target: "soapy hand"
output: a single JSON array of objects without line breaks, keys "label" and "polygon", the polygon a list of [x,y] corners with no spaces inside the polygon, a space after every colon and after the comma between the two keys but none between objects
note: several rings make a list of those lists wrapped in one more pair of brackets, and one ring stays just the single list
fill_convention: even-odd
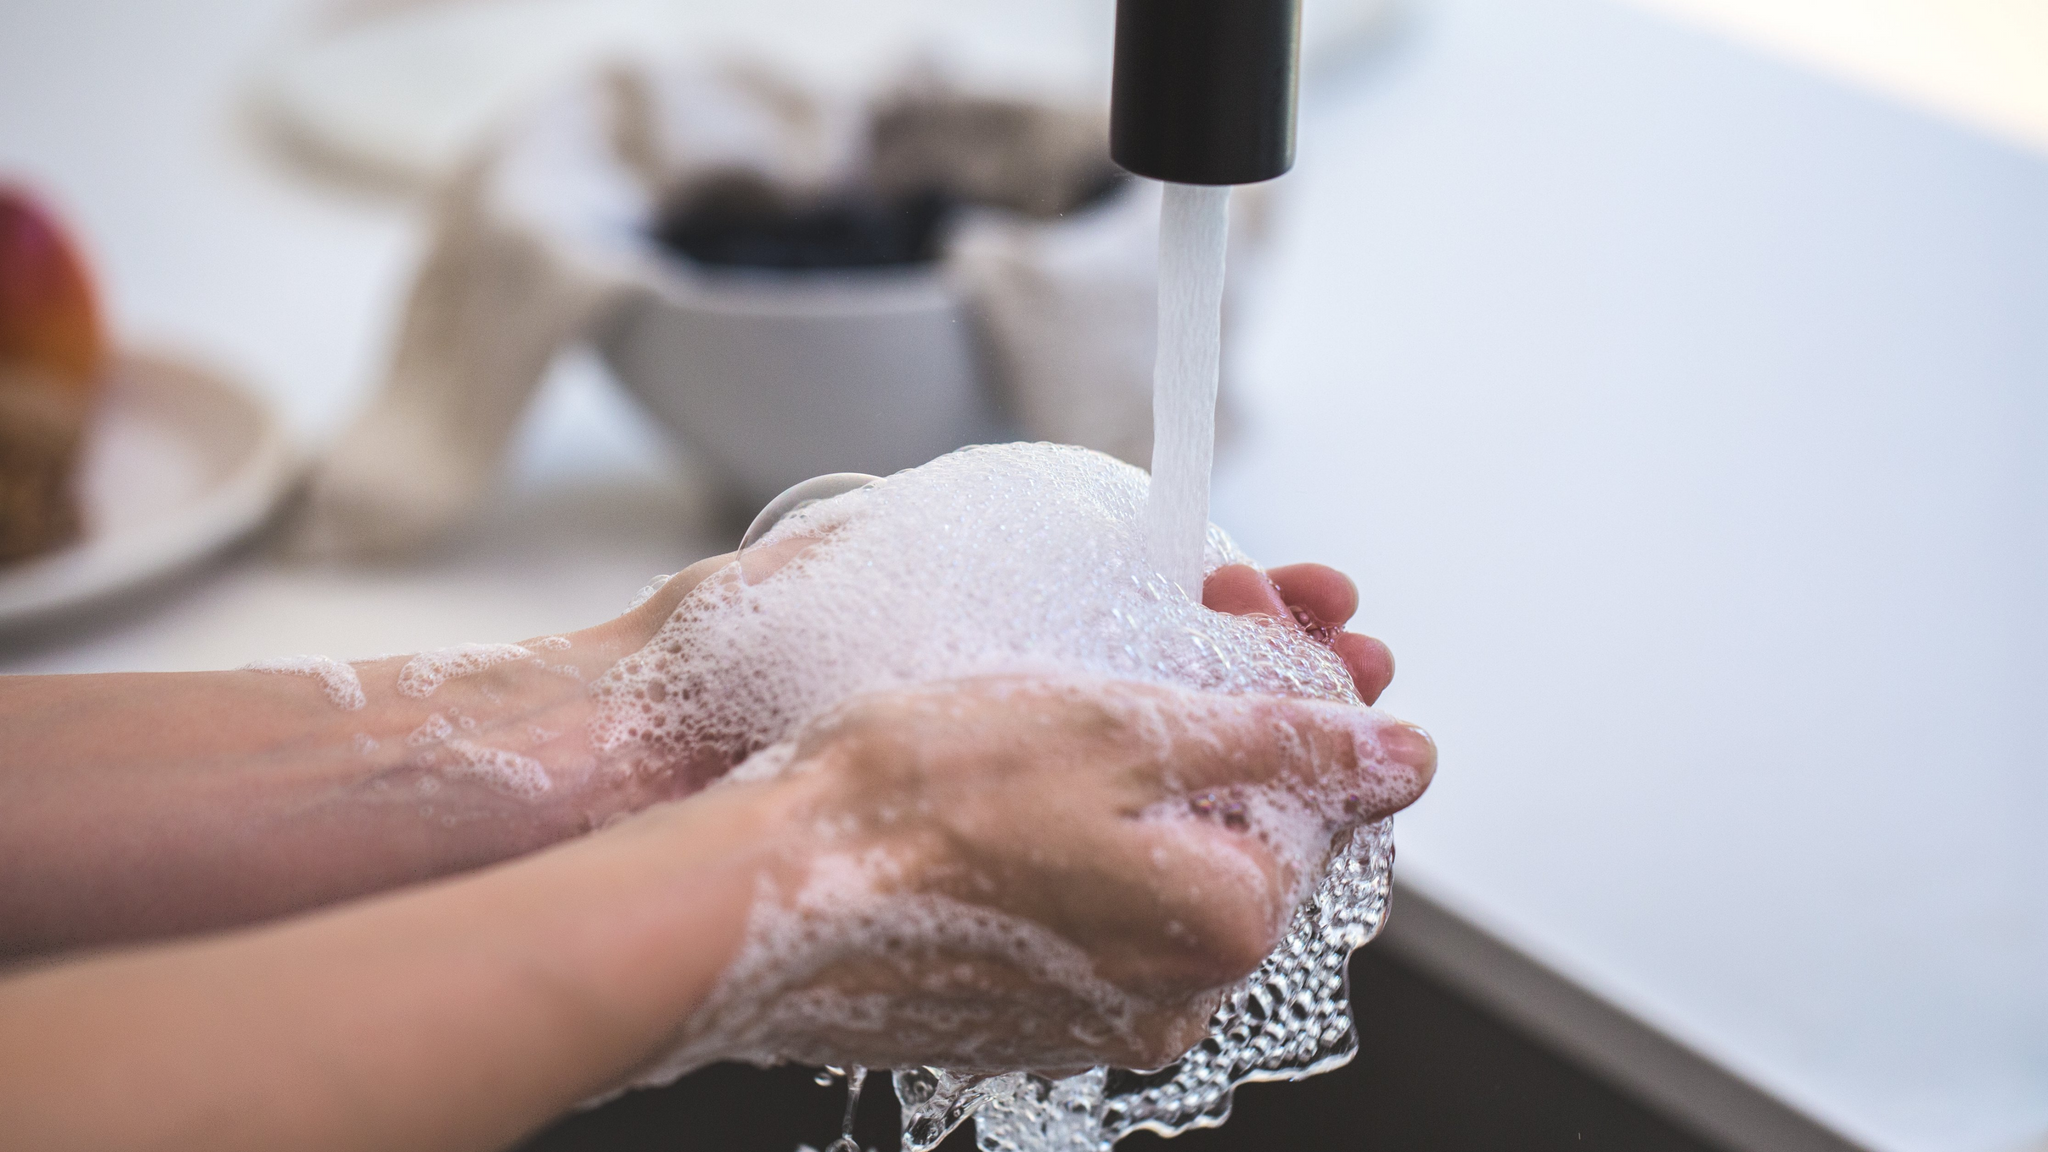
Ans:
[{"label": "soapy hand", "polygon": [[[776,790],[777,866],[755,909],[756,925],[720,996],[693,1024],[681,1065],[716,1057],[792,1058],[814,1063],[997,1069],[1164,1065],[1200,1037],[1221,989],[1250,971],[1271,950],[1341,834],[1409,805],[1430,782],[1436,753],[1426,733],[1364,708],[1271,696],[1228,696],[1118,680],[986,677],[862,695],[821,718],[738,775],[775,778],[737,786]],[[1217,569],[1204,587],[1207,607],[1307,632],[1340,655],[1364,700],[1376,700],[1392,677],[1392,656],[1381,642],[1340,630],[1357,609],[1356,587],[1335,569],[1309,563],[1263,572],[1240,564]],[[796,540],[746,557],[736,578],[763,581],[808,545]]]},{"label": "soapy hand", "polygon": [[1330,646],[1344,661],[1365,704],[1374,704],[1393,678],[1394,665],[1391,651],[1377,639],[1341,630],[1358,609],[1357,588],[1345,574],[1321,564],[1307,563],[1279,567],[1263,573],[1247,565],[1227,565],[1212,572],[1204,583],[1203,603],[1213,610],[1239,615],[1263,616],[1298,627]]},{"label": "soapy hand", "polygon": [[1274,697],[1225,697],[1139,683],[1003,678],[973,680],[865,696],[805,730],[793,747],[794,765],[776,780],[786,834],[766,915],[730,976],[730,1004],[713,1007],[692,1044],[728,1056],[776,1056],[818,1063],[986,1069],[1164,1065],[1200,1038],[1221,988],[1249,972],[1271,949],[1317,877],[1336,835],[1410,804],[1430,782],[1436,753],[1426,734],[1365,709]]}]

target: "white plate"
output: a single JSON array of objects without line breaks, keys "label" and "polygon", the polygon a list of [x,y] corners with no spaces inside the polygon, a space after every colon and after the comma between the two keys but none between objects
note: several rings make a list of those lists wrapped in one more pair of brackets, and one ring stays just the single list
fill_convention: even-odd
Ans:
[{"label": "white plate", "polygon": [[82,460],[81,496],[86,524],[84,538],[57,552],[0,568],[0,629],[8,629],[132,589],[188,566],[228,545],[261,524],[292,484],[296,461],[278,417],[265,403],[218,376],[175,360],[146,354],[121,356],[109,378]]},{"label": "white plate", "polygon": [[[451,171],[490,127],[555,83],[605,58],[731,53],[772,61],[820,83],[861,85],[919,58],[983,84],[1047,92],[1106,94],[1115,0],[628,0],[413,0],[390,14],[327,26],[278,52],[258,74],[254,100],[296,145],[329,162],[388,181],[424,188]],[[1369,38],[1397,0],[1316,0],[1303,6],[1305,67]]]}]

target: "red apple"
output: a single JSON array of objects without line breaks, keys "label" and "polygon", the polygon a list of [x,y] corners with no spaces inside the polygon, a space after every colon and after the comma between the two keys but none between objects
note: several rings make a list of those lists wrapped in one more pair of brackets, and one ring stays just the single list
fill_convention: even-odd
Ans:
[{"label": "red apple", "polygon": [[33,374],[77,390],[88,390],[97,379],[105,356],[104,337],[93,285],[81,255],[52,215],[21,189],[0,185],[0,371],[12,370],[9,375]]},{"label": "red apple", "polygon": [[0,185],[0,563],[43,553],[76,537],[81,529],[81,513],[75,491],[77,461],[106,351],[92,285],[80,255],[51,215],[24,192]]}]

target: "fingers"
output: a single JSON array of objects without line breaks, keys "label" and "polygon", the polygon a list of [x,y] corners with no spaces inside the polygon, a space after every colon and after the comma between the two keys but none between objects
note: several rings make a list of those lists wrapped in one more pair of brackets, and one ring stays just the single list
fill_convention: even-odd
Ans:
[{"label": "fingers", "polygon": [[1276,568],[1264,573],[1246,565],[1227,565],[1210,574],[1204,584],[1203,603],[1212,610],[1237,615],[1259,615],[1290,621],[1326,644],[1343,660],[1364,703],[1373,704],[1387,688],[1394,674],[1393,655],[1386,645],[1377,639],[1341,631],[1341,626],[1354,615],[1358,606],[1358,589],[1346,575],[1323,564],[1305,563]]},{"label": "fingers", "polygon": [[1334,833],[1390,815],[1416,801],[1433,779],[1437,752],[1427,732],[1354,706],[1281,697],[1187,698],[1163,705],[1179,722],[1165,725],[1171,739],[1161,762],[1164,800],[1147,807],[1145,820],[1160,836],[1148,846],[1148,857],[1160,870],[1156,892],[1172,922],[1184,926],[1188,948],[1152,951],[1160,976],[1197,985],[1226,982],[1250,970],[1271,949],[1293,907],[1306,893],[1300,885],[1316,876]]},{"label": "fingers", "polygon": [[1224,565],[1206,578],[1203,589],[1203,604],[1212,610],[1233,615],[1262,615],[1284,620],[1292,618],[1275,585],[1266,576],[1249,565]]},{"label": "fingers", "polygon": [[1346,817],[1358,820],[1377,820],[1411,804],[1427,788],[1436,767],[1436,750],[1430,737],[1421,729],[1354,706],[1274,696],[1221,697],[1154,688],[1160,698],[1149,703],[1159,714],[1151,729],[1167,735],[1160,757],[1167,791],[1190,797],[1238,785],[1285,783],[1341,806]]},{"label": "fingers", "polygon": [[1127,906],[1141,902],[1126,896],[1122,923],[1126,932],[1150,930],[1144,937],[1133,936],[1117,975],[1119,986],[1159,989],[1212,989],[1245,976],[1272,952],[1297,902],[1297,872],[1258,837],[1216,822],[1177,820],[1127,822],[1117,832],[1143,846],[1139,866],[1150,870],[1131,873],[1153,909],[1147,917],[1131,917]]},{"label": "fingers", "polygon": [[1299,609],[1311,617],[1312,622],[1303,622],[1313,630],[1317,626],[1332,629],[1339,628],[1355,614],[1359,603],[1357,588],[1347,575],[1322,564],[1304,563],[1270,569],[1266,574],[1288,607]]},{"label": "fingers", "polygon": [[[1338,831],[1403,808],[1421,794],[1435,771],[1436,751],[1426,734],[1361,707],[1274,696],[1233,697],[1131,681],[996,676],[873,694],[809,728],[795,752],[819,770],[787,777],[796,797],[799,855],[872,862],[877,893],[937,896],[1033,925],[1086,955],[1084,987],[1071,982],[1065,960],[1047,968],[1036,951],[1020,951],[1014,980],[1029,1020],[1102,1019],[1105,1011],[1088,992],[1100,980],[1143,1005],[1186,1006],[1189,997],[1242,978],[1269,953],[1314,880]],[[1031,1031],[995,1021],[970,1022],[964,1034],[1018,1036],[1017,1065],[1081,1063],[1119,1044],[1132,1046],[1111,1063],[1160,1064],[1198,1037],[1204,1013],[1187,1014],[1193,1030],[1171,1027],[1184,1013],[1169,1011],[1156,1019],[1085,1036],[1063,1029]],[[922,954],[890,963],[870,991],[922,1005],[947,996],[928,976],[961,967],[931,968]],[[969,984],[979,1005],[1001,999],[978,967]],[[1074,1003],[1032,997],[1040,987],[1084,992]],[[938,1051],[923,1040],[905,1051]]]},{"label": "fingers", "polygon": [[1347,632],[1337,635],[1332,642],[1332,648],[1350,672],[1362,700],[1367,704],[1375,704],[1394,676],[1394,659],[1389,647],[1375,638]]}]

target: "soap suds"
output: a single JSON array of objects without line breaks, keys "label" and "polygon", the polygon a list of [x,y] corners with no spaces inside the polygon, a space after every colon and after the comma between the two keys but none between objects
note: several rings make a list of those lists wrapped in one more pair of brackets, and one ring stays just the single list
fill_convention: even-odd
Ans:
[{"label": "soap suds", "polygon": [[[1327,647],[1285,624],[1209,611],[1150,563],[1145,527],[1146,474],[1094,451],[1044,444],[970,448],[790,515],[754,546],[760,552],[803,537],[819,541],[773,574],[748,583],[737,561],[692,589],[650,643],[593,682],[592,747],[679,761],[710,750],[742,762],[730,779],[763,778],[791,769],[796,734],[860,695],[961,678],[1020,674],[1074,686],[1131,681],[1203,694],[1176,701],[1177,722],[1243,722],[1241,696],[1282,695],[1362,708],[1345,666]],[[747,945],[691,1032],[699,1039],[660,1069],[672,1075],[712,1057],[826,1060],[831,1046],[806,1048],[804,1037],[866,1035],[914,1050],[966,1056],[956,1067],[1088,1065],[1091,1045],[1127,1027],[1137,1006],[1098,978],[1074,948],[1037,926],[956,901],[889,896],[875,861],[846,861],[798,889],[758,901]],[[1078,1124],[1105,1143],[1139,1127],[1168,1132],[1221,1119],[1236,1083],[1295,1074],[1345,1060],[1356,1046],[1342,986],[1345,957],[1376,928],[1385,905],[1390,838],[1386,821],[1336,836],[1372,798],[1276,787],[1230,791],[1144,814],[1147,820],[1216,820],[1252,833],[1299,869],[1301,903],[1283,947],[1222,1003],[1210,1038],[1167,1071],[1139,1079],[1100,1069],[1066,1080],[907,1068],[896,1073],[910,1148],[926,1149],[977,1109],[991,1134]],[[1035,974],[1047,996],[1087,1005],[1101,1036],[1020,1035],[1020,1020],[1072,1018],[1072,1013],[1005,1013],[970,986],[923,996],[845,996],[803,986],[804,976],[848,957],[962,951],[997,957]],[[1222,531],[1209,529],[1201,570],[1246,561]],[[1133,692],[1125,702],[1134,731],[1169,721],[1142,713],[1160,705]],[[1036,1139],[994,1147],[1039,1150],[1056,1146]]]},{"label": "soap suds", "polygon": [[[693,589],[650,644],[610,669],[591,686],[601,709],[591,728],[594,746],[607,752],[638,743],[674,756],[711,746],[740,754],[780,741],[836,703],[863,693],[924,682],[1003,673],[1085,674],[1231,693],[1274,693],[1358,703],[1346,669],[1332,652],[1292,629],[1209,611],[1149,568],[1142,539],[1145,473],[1096,452],[1057,445],[1003,445],[968,449],[794,513],[755,545],[756,552],[804,534],[826,537],[772,577],[754,585],[721,573]],[[1245,559],[1221,531],[1211,529],[1204,570]]]},{"label": "soap suds", "polygon": [[398,689],[402,695],[416,699],[425,699],[447,681],[476,674],[503,663],[533,658],[533,651],[517,644],[480,644],[472,643],[416,654],[400,671]]},{"label": "soap suds", "polygon": [[344,710],[352,711],[364,708],[368,700],[356,672],[350,665],[324,656],[290,656],[257,661],[243,666],[242,670],[309,677],[316,680],[331,703]]},{"label": "soap suds", "polygon": [[[1089,1038],[1028,1027],[1034,1021],[1073,1017],[1076,1000],[1110,1032],[1130,1035],[1145,1004],[1096,976],[1089,957],[1074,945],[1035,923],[936,895],[882,895],[873,883],[886,863],[825,856],[796,893],[765,892],[756,901],[745,948],[721,981],[719,993],[691,1026],[699,1041],[673,1054],[644,1081],[658,1084],[713,1059],[838,1064],[847,1042],[907,1052],[950,1051],[981,1067],[1063,1056],[1071,1063],[1087,1065],[1092,1049]],[[855,958],[888,966],[915,993],[849,993],[818,985],[819,977],[842,962]],[[932,962],[935,954],[990,957],[1039,976],[1041,986],[999,997],[989,995],[976,970],[956,971]]]},{"label": "soap suds", "polygon": [[433,713],[418,727],[406,737],[406,744],[411,747],[422,747],[438,744],[452,736],[455,730],[453,725],[442,713]]},{"label": "soap suds", "polygon": [[481,745],[465,739],[450,738],[442,745],[455,759],[447,774],[452,777],[472,779],[504,793],[526,799],[534,799],[548,792],[553,784],[544,766],[537,760],[502,749]]}]

